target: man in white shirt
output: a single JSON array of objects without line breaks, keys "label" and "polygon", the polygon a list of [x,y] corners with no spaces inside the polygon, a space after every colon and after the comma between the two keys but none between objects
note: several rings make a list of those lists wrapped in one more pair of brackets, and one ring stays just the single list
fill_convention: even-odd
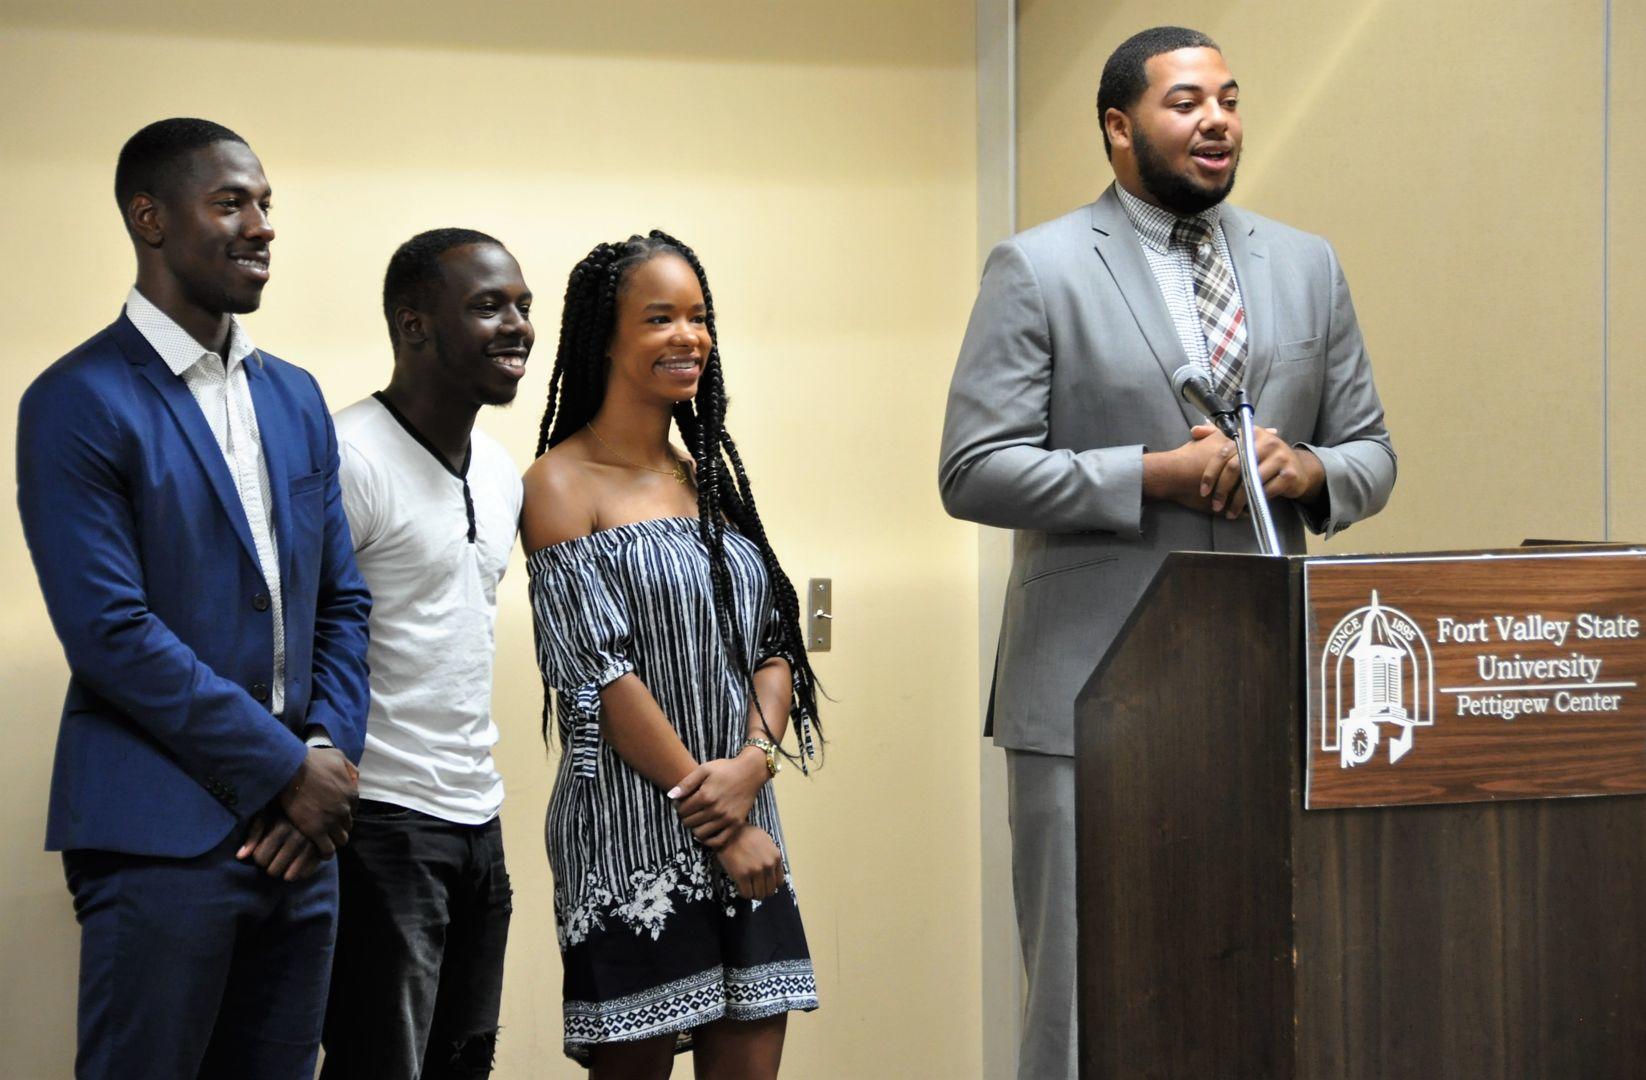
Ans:
[{"label": "man in white shirt", "polygon": [[496,596],[516,536],[522,493],[517,467],[499,443],[473,427],[480,407],[512,402],[533,342],[529,293],[516,260],[492,237],[467,229],[439,229],[417,235],[396,250],[385,278],[384,306],[395,353],[389,387],[337,413],[343,500],[358,564],[374,595],[369,652],[371,699],[354,832],[339,858],[341,902],[338,942],[324,1036],[324,1078],[482,1077],[489,1075],[495,1044],[511,897],[498,819],[504,788],[491,754],[498,733],[490,712]]}]

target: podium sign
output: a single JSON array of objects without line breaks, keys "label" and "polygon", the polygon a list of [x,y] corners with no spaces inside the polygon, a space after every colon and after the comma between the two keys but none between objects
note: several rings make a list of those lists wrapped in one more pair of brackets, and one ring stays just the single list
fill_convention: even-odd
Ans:
[{"label": "podium sign", "polygon": [[[1079,1056],[1081,1077],[1262,1077],[1268,1080],[1521,1080],[1525,1078],[1646,1078],[1646,796],[1646,765],[1646,544],[1362,558],[1318,558],[1184,552],[1170,554],[1078,696],[1075,710]],[[1366,806],[1336,813],[1307,807]]]},{"label": "podium sign", "polygon": [[1304,569],[1308,738],[1305,808],[1317,809],[1646,792],[1646,549],[1533,549],[1481,554],[1307,560]]}]

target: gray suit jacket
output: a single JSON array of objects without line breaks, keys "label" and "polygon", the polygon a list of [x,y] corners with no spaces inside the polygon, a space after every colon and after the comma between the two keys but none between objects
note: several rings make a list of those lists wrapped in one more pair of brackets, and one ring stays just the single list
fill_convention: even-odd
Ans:
[{"label": "gray suit jacket", "polygon": [[[1000,243],[990,256],[950,387],[938,475],[945,508],[956,517],[1016,530],[991,709],[994,740],[1005,748],[1063,755],[1073,754],[1073,700],[1167,553],[1178,550],[1255,551],[1250,524],[1142,498],[1142,453],[1178,447],[1201,417],[1171,394],[1170,375],[1188,360],[1133,228],[1112,186],[1097,202]],[[1395,481],[1396,461],[1344,276],[1327,241],[1227,205],[1222,221],[1248,316],[1247,387],[1259,423],[1315,453],[1325,467],[1328,507],[1313,521],[1295,502],[1278,500],[1274,517],[1286,551],[1303,551],[1305,526],[1328,536],[1382,508]]]}]

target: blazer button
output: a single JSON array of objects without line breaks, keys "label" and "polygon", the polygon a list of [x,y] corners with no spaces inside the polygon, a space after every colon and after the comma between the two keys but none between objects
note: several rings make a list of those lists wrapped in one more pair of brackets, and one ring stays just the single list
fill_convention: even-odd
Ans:
[{"label": "blazer button", "polygon": [[249,688],[251,696],[257,701],[262,702],[267,700],[269,691],[267,684],[260,682],[254,682]]},{"label": "blazer button", "polygon": [[258,592],[252,599],[252,605],[256,611],[260,612],[267,611],[270,606],[270,598],[265,592]]}]

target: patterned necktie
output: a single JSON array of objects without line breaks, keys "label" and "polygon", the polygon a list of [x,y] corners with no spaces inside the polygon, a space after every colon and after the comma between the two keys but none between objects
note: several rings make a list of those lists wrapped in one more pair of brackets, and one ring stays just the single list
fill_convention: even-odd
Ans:
[{"label": "patterned necktie", "polygon": [[1232,403],[1243,379],[1247,338],[1244,312],[1232,272],[1218,249],[1211,226],[1199,218],[1177,220],[1172,229],[1172,243],[1187,246],[1191,255],[1195,297],[1208,347],[1214,390]]}]

